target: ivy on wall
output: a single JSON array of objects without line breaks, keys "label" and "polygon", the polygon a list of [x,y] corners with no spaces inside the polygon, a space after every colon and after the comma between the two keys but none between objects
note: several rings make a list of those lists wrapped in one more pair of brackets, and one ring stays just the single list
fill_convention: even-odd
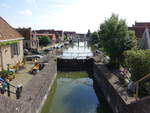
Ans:
[{"label": "ivy on wall", "polygon": [[19,40],[12,40],[14,41],[10,41],[0,42],[0,46],[2,46],[14,44],[19,42]]}]

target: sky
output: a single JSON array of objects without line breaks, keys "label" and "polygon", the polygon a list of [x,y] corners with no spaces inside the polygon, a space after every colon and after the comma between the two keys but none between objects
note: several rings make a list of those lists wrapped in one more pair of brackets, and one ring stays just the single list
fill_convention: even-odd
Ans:
[{"label": "sky", "polygon": [[104,22],[104,20],[110,17],[112,13],[118,14],[120,18],[125,19],[126,19],[127,24],[130,26],[136,22],[134,21],[141,22],[150,22],[150,17],[149,13],[150,7],[149,8],[150,1],[148,0],[0,0],[0,16],[6,20],[11,26],[16,27],[30,27],[35,30],[36,29],[53,29],[67,31],[75,31],[79,33],[87,33],[88,29],[92,30],[91,31],[91,32],[96,31],[99,29],[100,24]]}]

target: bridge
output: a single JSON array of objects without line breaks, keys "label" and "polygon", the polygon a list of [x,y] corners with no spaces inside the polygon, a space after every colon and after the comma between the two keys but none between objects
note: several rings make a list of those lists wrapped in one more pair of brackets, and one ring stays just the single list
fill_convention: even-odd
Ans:
[{"label": "bridge", "polygon": [[58,58],[65,59],[85,59],[93,56],[93,52],[59,52],[61,53],[58,53],[62,55],[57,55]]},{"label": "bridge", "polygon": [[93,53],[89,47],[87,45],[87,41],[83,41],[85,42],[79,42],[73,45],[73,47],[70,47],[70,48],[59,53],[59,55],[57,55],[57,67],[58,71],[86,71],[90,73],[92,73],[93,68],[92,70],[93,61],[92,56],[93,58]]},{"label": "bridge", "polygon": [[83,38],[79,37],[77,38],[73,38],[72,41],[75,42],[79,42],[88,41],[88,38],[86,37],[81,37]]},{"label": "bridge", "polygon": [[66,72],[79,71],[85,71],[89,73],[89,75],[92,75],[93,71],[93,62],[94,62],[93,58],[81,59],[65,59],[57,58],[57,70],[62,72]]}]

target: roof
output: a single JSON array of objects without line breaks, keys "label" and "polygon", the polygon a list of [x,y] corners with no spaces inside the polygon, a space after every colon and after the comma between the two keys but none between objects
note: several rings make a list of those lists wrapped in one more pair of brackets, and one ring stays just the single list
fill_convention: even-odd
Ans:
[{"label": "roof", "polygon": [[1,17],[0,18],[0,41],[11,40],[15,40],[16,39],[17,40],[21,38],[22,38],[24,37],[20,34],[13,28]]},{"label": "roof", "polygon": [[146,28],[150,29],[150,22],[135,22],[135,25],[131,26],[133,27],[128,27],[130,31],[131,30],[135,31],[135,34],[137,38],[142,38],[142,36]]},{"label": "roof", "polygon": [[54,35],[56,34],[48,33],[36,33],[33,35],[40,36],[49,36]]},{"label": "roof", "polygon": [[72,31],[64,31],[64,34],[76,34],[76,32]]},{"label": "roof", "polygon": [[135,26],[150,26],[150,22],[135,22]]},{"label": "roof", "polygon": [[50,33],[52,33],[50,34],[55,33],[55,30],[51,29],[52,30],[46,30],[42,29],[44,30],[35,30],[36,33],[47,33],[45,34]]}]

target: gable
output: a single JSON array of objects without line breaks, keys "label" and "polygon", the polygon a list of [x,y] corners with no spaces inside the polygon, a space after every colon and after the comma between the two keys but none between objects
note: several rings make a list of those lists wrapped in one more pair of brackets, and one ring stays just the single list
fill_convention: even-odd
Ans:
[{"label": "gable", "polygon": [[7,23],[4,19],[0,17],[0,41],[13,40],[17,40],[22,38],[23,39],[22,35],[21,35]]}]

